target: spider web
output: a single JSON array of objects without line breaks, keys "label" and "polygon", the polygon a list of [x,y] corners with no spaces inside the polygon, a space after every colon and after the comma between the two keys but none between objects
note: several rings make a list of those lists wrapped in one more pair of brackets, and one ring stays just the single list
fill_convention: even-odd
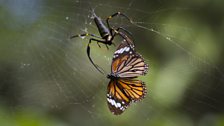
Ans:
[{"label": "spider web", "polygon": [[[146,125],[160,125],[158,124],[183,125],[204,124],[206,119],[214,119],[218,114],[222,114],[223,98],[223,70],[221,66],[220,53],[221,48],[218,42],[211,43],[216,40],[211,37],[206,37],[212,34],[209,29],[195,30],[204,27],[198,25],[192,20],[186,20],[182,14],[187,15],[198,8],[182,7],[184,5],[170,5],[164,1],[151,1],[143,0],[140,2],[136,0],[126,1],[92,1],[88,0],[84,1],[75,0],[59,1],[40,1],[24,2],[18,3],[14,0],[13,2],[5,2],[4,5],[11,9],[15,17],[9,17],[16,20],[21,24],[12,26],[15,35],[18,40],[11,39],[14,43],[10,43],[12,56],[17,61],[12,62],[9,71],[7,67],[3,70],[13,74],[14,82],[6,81],[6,83],[14,83],[5,93],[0,93],[3,96],[10,97],[10,102],[15,110],[27,107],[37,108],[52,113],[68,125],[81,124],[81,125],[120,124],[128,124],[136,125],[139,123]],[[122,26],[129,30],[133,34],[137,51],[142,54],[146,61],[150,66],[149,74],[139,78],[146,83],[148,93],[145,99],[138,103],[130,106],[123,115],[116,117],[109,112],[106,102],[106,89],[109,81],[106,76],[99,73],[89,61],[86,53],[86,49],[89,37],[70,39],[68,38],[72,35],[89,32],[95,34],[99,34],[95,25],[91,17],[91,8],[94,8],[97,15],[105,19],[110,15],[118,11],[123,12],[133,19],[134,23],[130,23],[126,19],[119,17],[112,19],[111,26]],[[109,73],[110,69],[111,59],[116,47],[111,46],[108,51],[102,44],[100,49],[96,43],[91,43],[91,53],[93,60]],[[6,58],[5,66],[12,59]],[[115,40],[117,46],[120,40]],[[6,93],[12,91],[14,92],[9,95]],[[24,8],[25,4],[30,7]],[[19,31],[24,31],[21,33],[15,33]]]}]

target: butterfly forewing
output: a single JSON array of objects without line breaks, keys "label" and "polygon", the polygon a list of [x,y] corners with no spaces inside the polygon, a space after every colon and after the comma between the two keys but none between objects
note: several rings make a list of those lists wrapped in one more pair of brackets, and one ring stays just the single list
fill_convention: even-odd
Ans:
[{"label": "butterfly forewing", "polygon": [[146,74],[148,70],[148,66],[144,61],[144,60],[141,55],[138,54],[134,49],[134,45],[130,45],[126,40],[124,40],[117,49],[114,54],[112,62],[112,69],[111,67],[112,74],[116,75],[118,77],[136,77],[141,75],[145,75]]},{"label": "butterfly forewing", "polygon": [[144,84],[143,82],[139,80],[127,79],[114,79],[116,80],[111,80],[108,85],[107,94],[107,100],[108,106],[110,110],[113,114],[118,115],[122,113],[130,104],[132,102],[136,102],[140,100],[145,97],[146,93],[146,89]]}]

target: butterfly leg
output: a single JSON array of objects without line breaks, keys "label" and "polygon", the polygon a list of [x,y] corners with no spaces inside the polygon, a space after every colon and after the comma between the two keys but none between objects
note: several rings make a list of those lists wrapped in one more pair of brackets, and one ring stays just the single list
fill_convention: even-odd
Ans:
[{"label": "butterfly leg", "polygon": [[129,40],[131,39],[125,34],[114,29],[112,29],[113,31],[112,38],[113,40],[115,36],[119,35],[119,36],[127,41],[131,41],[133,40]]},{"label": "butterfly leg", "polygon": [[128,37],[129,35],[132,39],[132,41],[134,37],[133,37],[132,33],[127,30],[126,29],[122,27],[119,27],[115,30],[118,31],[123,30],[127,35],[128,33]]}]

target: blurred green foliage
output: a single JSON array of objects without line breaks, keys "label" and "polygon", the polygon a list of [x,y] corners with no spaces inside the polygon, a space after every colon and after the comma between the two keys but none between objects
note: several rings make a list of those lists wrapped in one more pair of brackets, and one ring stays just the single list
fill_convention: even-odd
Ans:
[{"label": "blurred green foliage", "polygon": [[[224,78],[223,70],[224,24],[223,8],[224,2],[220,0],[178,1],[152,1],[142,0],[118,1],[88,0],[84,1],[70,0],[63,1],[43,0],[2,0],[0,3],[0,78],[0,126],[62,126],[85,125],[126,125],[177,126],[224,126],[223,102]],[[90,7],[95,8],[96,14],[104,19],[111,14],[118,11],[124,12],[134,20],[135,24],[128,23],[125,19],[116,18],[112,20],[111,24],[115,26],[122,26],[131,31],[134,37],[137,51],[142,54],[146,61],[150,66],[149,73],[144,77],[139,78],[146,82],[148,92],[147,97],[140,102],[132,105],[122,116],[115,116],[110,113],[107,107],[106,100],[106,90],[108,81],[104,76],[97,72],[88,60],[86,53],[86,46],[89,38],[69,40],[69,36],[87,31],[91,33],[98,34],[97,30],[90,17]],[[93,42],[91,49],[93,59],[109,73],[111,60],[115,48],[110,46],[110,51],[103,47],[101,49]],[[117,46],[120,40],[118,38],[116,42]]]},{"label": "blurred green foliage", "polygon": [[13,111],[11,110],[7,110],[6,107],[1,106],[0,113],[0,124],[3,126],[59,126],[64,125],[63,123],[56,120],[57,119],[53,119],[48,115],[46,115],[40,111],[35,110],[26,108],[27,109],[22,109],[18,110],[14,109]]}]

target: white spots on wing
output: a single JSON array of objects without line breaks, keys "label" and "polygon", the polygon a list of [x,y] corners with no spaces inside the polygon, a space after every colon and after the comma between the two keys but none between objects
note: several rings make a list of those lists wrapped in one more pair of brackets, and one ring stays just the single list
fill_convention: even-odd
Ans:
[{"label": "white spots on wing", "polygon": [[117,103],[117,107],[120,108],[121,107],[121,103]]},{"label": "white spots on wing", "polygon": [[126,47],[125,51],[128,52],[130,49],[130,47]]},{"label": "white spots on wing", "polygon": [[124,52],[124,51],[128,52],[130,49],[130,47],[125,47],[123,48],[118,49],[120,50],[115,51],[115,55],[116,53],[119,54],[120,54]]},{"label": "white spots on wing", "polygon": [[149,64],[145,64],[144,67],[145,68],[144,71],[143,75],[147,74],[149,66],[147,65]]},{"label": "white spots on wing", "polygon": [[110,98],[107,98],[107,101],[110,102]]},{"label": "white spots on wing", "polygon": [[135,46],[133,45],[131,45],[131,46],[133,50]]},{"label": "white spots on wing", "polygon": [[120,109],[120,110],[124,110],[126,108],[121,105],[125,103],[122,101],[122,104],[118,102],[117,102],[113,99],[112,99],[110,95],[108,95],[109,97],[107,99],[108,102],[113,106]]},{"label": "white spots on wing", "polygon": [[118,55],[114,55],[113,58],[119,57],[118,56]]},{"label": "white spots on wing", "polygon": [[[129,52],[130,54],[132,54],[132,51],[130,51],[130,47],[124,47],[124,48],[120,48],[120,49],[115,51],[113,58],[115,58],[118,57],[118,54],[121,54],[125,52]],[[130,51],[130,52],[129,51]]]}]

